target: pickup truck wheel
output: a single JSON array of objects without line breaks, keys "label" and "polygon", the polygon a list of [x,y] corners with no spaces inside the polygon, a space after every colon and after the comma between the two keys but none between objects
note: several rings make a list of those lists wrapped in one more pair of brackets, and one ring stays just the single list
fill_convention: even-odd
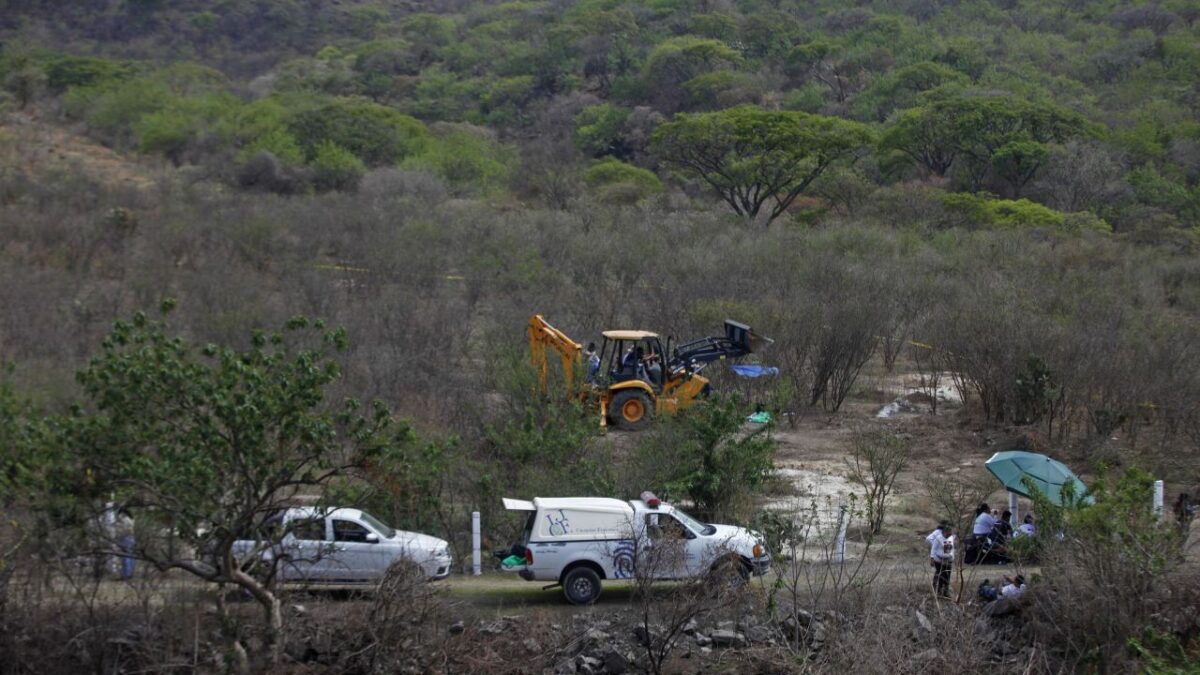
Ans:
[{"label": "pickup truck wheel", "polygon": [[574,605],[591,605],[599,598],[601,589],[601,582],[598,574],[593,570],[587,567],[576,567],[567,572],[563,579],[564,594],[569,602]]},{"label": "pickup truck wheel", "polygon": [[642,390],[622,390],[615,395],[609,407],[610,413],[614,424],[618,429],[634,431],[646,428],[653,421],[653,407],[649,397]]},{"label": "pickup truck wheel", "polygon": [[708,577],[709,587],[717,595],[740,590],[748,584],[750,576],[750,569],[744,561],[737,557],[728,556],[715,562],[710,569]]}]

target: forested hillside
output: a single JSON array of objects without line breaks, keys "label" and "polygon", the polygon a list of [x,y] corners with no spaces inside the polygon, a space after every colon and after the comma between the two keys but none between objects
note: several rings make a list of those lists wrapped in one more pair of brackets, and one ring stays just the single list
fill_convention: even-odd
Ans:
[{"label": "forested hillside", "polygon": [[930,179],[947,192],[991,194],[988,198],[935,197],[971,219],[1028,224],[1060,223],[1161,237],[1166,229],[1194,227],[1199,217],[1200,128],[1196,121],[1200,60],[1194,3],[1045,2],[845,3],[536,2],[427,4],[266,0],[219,2],[149,1],[6,4],[1,71],[11,106],[49,108],[107,145],[166,157],[176,165],[198,165],[233,184],[284,193],[353,188],[366,169],[393,165],[435,174],[458,194],[510,194],[523,202],[559,205],[586,185],[614,201],[635,201],[658,192],[674,153],[651,148],[653,131],[674,115],[746,105],[854,120],[870,126],[873,137],[856,139],[851,159],[829,168],[789,216],[815,218],[828,209],[852,210],[874,189]]},{"label": "forested hillside", "polygon": [[778,339],[767,359],[784,366],[777,405],[837,409],[872,355],[891,367],[910,337],[937,348],[946,369],[966,373],[985,418],[1000,423],[1044,422],[1048,432],[1089,445],[1144,413],[1162,417],[1163,444],[1183,443],[1197,422],[1196,322],[1200,307],[1197,219],[1200,215],[1200,31],[1193,3],[742,3],[543,2],[417,4],[275,0],[218,3],[157,0],[62,3],[9,1],[0,15],[5,122],[0,132],[0,220],[3,236],[1,355],[46,403],[70,398],[70,374],[88,358],[113,318],[178,297],[177,327],[198,339],[230,343],[300,313],[348,327],[345,388],[383,401],[431,431],[454,431],[485,444],[496,409],[477,393],[505,391],[508,360],[522,361],[524,317],[539,311],[585,341],[612,326],[634,324],[685,337],[712,333],[725,316],[737,316]]}]

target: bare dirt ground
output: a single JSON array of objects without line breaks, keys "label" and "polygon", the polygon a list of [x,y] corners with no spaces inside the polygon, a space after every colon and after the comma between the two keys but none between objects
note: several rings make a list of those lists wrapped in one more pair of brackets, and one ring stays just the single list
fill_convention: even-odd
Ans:
[{"label": "bare dirt ground", "polygon": [[62,126],[47,124],[39,119],[44,115],[28,111],[10,113],[0,116],[0,165],[16,166],[28,173],[38,176],[46,176],[61,170],[70,169],[72,173],[81,172],[90,179],[114,187],[120,186],[141,189],[153,187],[164,169],[143,158],[135,159],[117,152]]}]

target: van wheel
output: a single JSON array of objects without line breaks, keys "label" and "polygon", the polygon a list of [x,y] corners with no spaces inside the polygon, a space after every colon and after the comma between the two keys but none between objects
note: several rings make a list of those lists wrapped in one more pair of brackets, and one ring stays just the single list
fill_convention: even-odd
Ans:
[{"label": "van wheel", "polygon": [[722,595],[726,593],[739,591],[748,584],[750,576],[750,570],[747,564],[737,556],[727,556],[715,562],[710,569],[708,576],[710,590],[717,595]]},{"label": "van wheel", "polygon": [[609,410],[615,426],[619,429],[633,431],[644,429],[653,421],[653,408],[649,397],[642,391],[636,390],[623,390],[616,394],[610,403]]},{"label": "van wheel", "polygon": [[599,598],[601,590],[601,582],[598,574],[590,568],[581,566],[571,569],[564,575],[563,582],[564,593],[568,601],[574,605],[591,605]]}]

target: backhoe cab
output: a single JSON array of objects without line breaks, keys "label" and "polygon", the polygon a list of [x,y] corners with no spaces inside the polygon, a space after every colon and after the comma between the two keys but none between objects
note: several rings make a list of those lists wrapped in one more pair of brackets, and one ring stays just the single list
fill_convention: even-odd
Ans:
[{"label": "backhoe cab", "polygon": [[709,380],[698,374],[710,362],[738,358],[754,352],[755,347],[772,341],[753,333],[749,326],[726,319],[724,336],[703,338],[672,348],[670,337],[664,345],[658,334],[647,331],[623,330],[605,331],[599,353],[599,368],[581,383],[577,376],[590,370],[583,360],[582,346],[551,325],[540,315],[533,315],[528,323],[532,362],[538,371],[542,391],[548,392],[548,364],[546,348],[558,351],[562,364],[562,373],[568,395],[598,406],[602,427],[611,423],[620,430],[639,430],[649,425],[655,416],[672,414],[705,398],[710,390]]}]

